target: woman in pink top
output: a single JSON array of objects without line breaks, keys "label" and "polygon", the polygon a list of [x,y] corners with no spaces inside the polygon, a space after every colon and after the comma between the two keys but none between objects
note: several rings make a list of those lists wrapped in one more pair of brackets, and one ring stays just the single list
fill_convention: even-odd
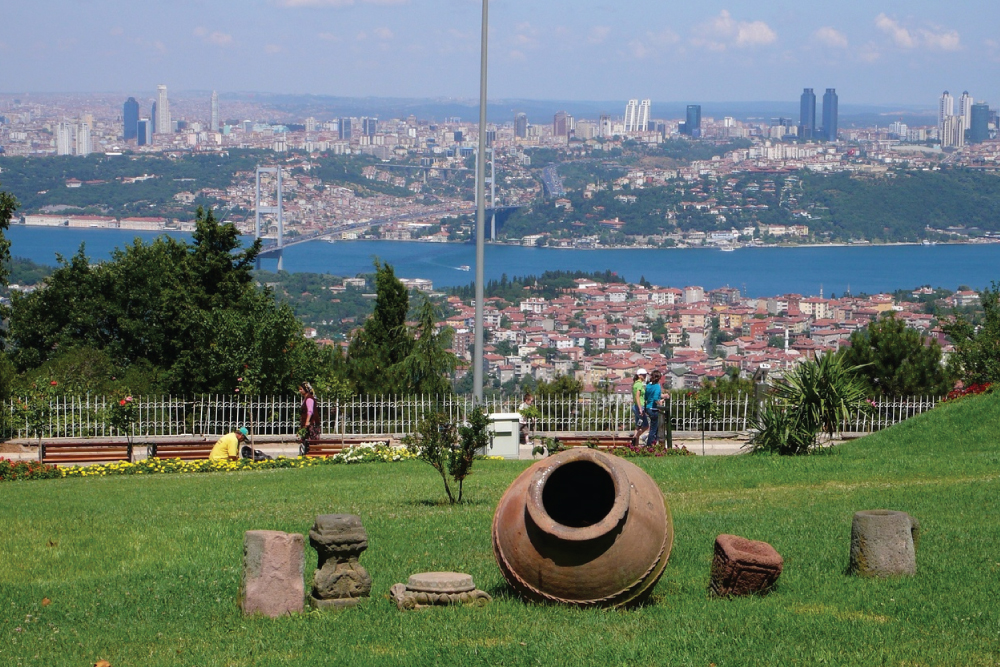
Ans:
[{"label": "woman in pink top", "polygon": [[305,428],[300,448],[302,456],[308,453],[310,443],[318,439],[320,435],[320,423],[318,407],[316,402],[314,390],[309,382],[303,382],[298,390],[303,400],[300,410],[300,434]]}]

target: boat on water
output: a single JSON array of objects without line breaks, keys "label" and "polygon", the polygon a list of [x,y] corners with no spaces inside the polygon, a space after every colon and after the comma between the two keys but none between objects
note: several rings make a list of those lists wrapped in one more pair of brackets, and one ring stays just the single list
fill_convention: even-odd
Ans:
[{"label": "boat on water", "polygon": [[730,246],[732,245],[728,246],[722,246],[721,245],[720,250],[724,252],[732,252],[736,250],[736,246]]},{"label": "boat on water", "polygon": [[458,270],[463,271],[470,271],[471,269],[470,265],[462,265],[455,268]]}]

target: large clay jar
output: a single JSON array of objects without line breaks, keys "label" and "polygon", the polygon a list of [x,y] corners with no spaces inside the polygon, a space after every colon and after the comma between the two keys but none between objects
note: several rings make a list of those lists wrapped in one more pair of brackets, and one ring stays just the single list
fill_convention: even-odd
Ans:
[{"label": "large clay jar", "polygon": [[673,538],[671,517],[662,492],[644,471],[622,458],[585,448],[576,448],[545,458],[523,472],[506,491],[495,512],[492,534],[494,552],[504,577],[520,594],[532,600],[556,602],[580,606],[620,606],[638,603],[652,591],[668,560]]}]

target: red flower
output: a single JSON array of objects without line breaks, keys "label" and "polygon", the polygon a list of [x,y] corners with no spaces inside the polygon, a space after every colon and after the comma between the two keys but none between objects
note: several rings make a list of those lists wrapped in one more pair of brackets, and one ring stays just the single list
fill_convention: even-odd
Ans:
[{"label": "red flower", "polygon": [[50,382],[51,387],[52,386],[57,386],[58,382],[54,380]]},{"label": "red flower", "polygon": [[124,399],[122,400],[120,400],[120,406],[125,406],[126,402]]}]

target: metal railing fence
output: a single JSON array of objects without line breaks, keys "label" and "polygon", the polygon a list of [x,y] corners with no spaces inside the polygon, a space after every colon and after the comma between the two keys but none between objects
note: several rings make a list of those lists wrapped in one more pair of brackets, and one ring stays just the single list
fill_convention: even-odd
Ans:
[{"label": "metal railing fence", "polygon": [[[135,397],[139,415],[133,430],[134,437],[195,436],[217,437],[245,425],[257,436],[295,437],[299,422],[300,401],[297,397],[212,395],[190,397],[160,396]],[[317,399],[323,434],[363,435],[408,434],[414,432],[418,423],[433,411],[442,411],[453,420],[464,420],[475,404],[472,396],[458,395],[434,396],[359,395],[343,401]],[[73,396],[53,398],[34,412],[43,416],[40,433],[35,433],[22,405],[27,399],[12,399],[4,405],[3,436],[7,438],[79,438],[116,436],[104,417],[109,398],[101,396]],[[536,396],[534,405],[540,414],[532,425],[532,433],[542,436],[553,433],[630,431],[633,424],[631,397],[619,394],[587,394],[578,396]],[[931,409],[942,399],[931,396],[877,399],[869,413],[841,425],[844,432],[865,433],[880,430]],[[715,397],[716,415],[706,420],[704,430],[715,433],[748,431],[757,405],[749,393]],[[701,431],[702,423],[691,394],[673,394],[669,410],[675,431]],[[518,412],[520,396],[490,396],[482,404],[491,413]]]}]

